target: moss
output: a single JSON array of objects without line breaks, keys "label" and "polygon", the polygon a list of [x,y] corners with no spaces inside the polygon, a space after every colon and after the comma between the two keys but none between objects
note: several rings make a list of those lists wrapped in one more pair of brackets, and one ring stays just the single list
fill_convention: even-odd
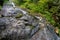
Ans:
[{"label": "moss", "polygon": [[35,26],[31,25],[30,26],[31,30],[35,28]]},{"label": "moss", "polygon": [[3,6],[0,6],[0,11],[2,7]]},{"label": "moss", "polygon": [[14,18],[19,18],[23,16],[24,15],[20,13]]},{"label": "moss", "polygon": [[59,30],[59,37],[60,35],[60,28]]}]

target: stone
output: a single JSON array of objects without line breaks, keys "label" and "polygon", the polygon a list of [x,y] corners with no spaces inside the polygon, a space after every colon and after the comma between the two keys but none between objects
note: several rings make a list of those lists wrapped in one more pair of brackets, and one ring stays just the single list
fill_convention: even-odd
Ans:
[{"label": "stone", "polygon": [[[59,38],[54,31],[54,30],[53,26],[52,26],[45,22],[47,22],[45,19],[45,18],[40,17],[36,16],[32,16],[30,15],[25,11],[19,8],[15,7],[14,2],[13,5],[10,1],[10,3],[4,4],[4,5],[1,11],[1,16],[2,16],[4,17],[0,17],[0,40],[60,40],[60,36]],[[20,14],[21,14],[21,15],[20,16]],[[19,16],[18,17],[18,15],[19,15]]]}]

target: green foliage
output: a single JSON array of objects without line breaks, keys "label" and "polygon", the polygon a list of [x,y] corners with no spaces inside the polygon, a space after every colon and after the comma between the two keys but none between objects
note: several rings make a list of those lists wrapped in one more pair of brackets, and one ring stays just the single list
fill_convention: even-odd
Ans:
[{"label": "green foliage", "polygon": [[1,9],[2,5],[1,7],[0,5],[0,11]]},{"label": "green foliage", "polygon": [[19,13],[16,17],[17,18],[19,18],[23,16],[24,15]]}]

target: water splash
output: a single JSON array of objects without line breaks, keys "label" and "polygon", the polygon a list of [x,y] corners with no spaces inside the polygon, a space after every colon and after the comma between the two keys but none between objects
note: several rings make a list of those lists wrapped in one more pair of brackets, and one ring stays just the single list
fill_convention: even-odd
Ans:
[{"label": "water splash", "polygon": [[15,5],[12,1],[13,0],[9,0],[10,3],[11,1],[11,5],[12,4],[16,11],[20,11],[24,14],[28,13],[20,8],[15,8],[16,6]]},{"label": "water splash", "polygon": [[9,2],[14,6],[12,7],[16,7],[15,4],[11,1],[13,0],[9,0]]},{"label": "water splash", "polygon": [[28,15],[26,14],[28,13],[20,8],[16,7],[13,1],[11,0],[8,1],[8,2],[4,4],[2,9],[3,13],[2,15],[5,16],[10,16],[17,15],[19,13],[24,15]]},{"label": "water splash", "polygon": [[20,8],[15,8],[16,11],[21,12],[23,12],[21,13],[25,15],[26,14],[27,16],[27,12],[23,10]]}]

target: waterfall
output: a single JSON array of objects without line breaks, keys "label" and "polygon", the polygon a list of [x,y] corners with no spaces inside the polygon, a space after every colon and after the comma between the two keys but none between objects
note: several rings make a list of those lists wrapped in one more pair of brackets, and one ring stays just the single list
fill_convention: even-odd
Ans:
[{"label": "waterfall", "polygon": [[16,11],[21,12],[23,12],[21,13],[25,15],[26,14],[27,16],[27,12],[23,10],[20,8],[15,8]]},{"label": "waterfall", "polygon": [[9,1],[13,6],[14,8],[15,6],[15,4],[11,1],[13,0],[9,0]]},{"label": "waterfall", "polygon": [[20,8],[16,7],[13,1],[11,0],[8,1],[8,2],[4,4],[2,10],[4,13],[1,15],[6,16],[10,16],[17,15],[19,13],[27,16],[27,12],[23,10]]},{"label": "waterfall", "polygon": [[15,5],[12,1],[13,0],[9,0],[10,3],[11,1],[11,5],[12,4],[16,11],[20,11],[24,14],[28,13],[20,8],[15,8],[16,6]]}]

